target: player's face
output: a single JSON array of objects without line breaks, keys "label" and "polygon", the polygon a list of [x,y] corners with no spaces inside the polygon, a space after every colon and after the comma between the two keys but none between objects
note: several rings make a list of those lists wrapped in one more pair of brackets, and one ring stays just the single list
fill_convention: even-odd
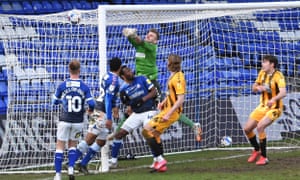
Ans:
[{"label": "player's face", "polygon": [[157,38],[156,34],[152,32],[148,32],[145,38],[145,41],[156,44],[157,42]]},{"label": "player's face", "polygon": [[131,69],[129,68],[125,68],[124,70],[123,68],[123,72],[124,76],[123,74],[125,80],[128,81],[132,81],[134,79],[134,75]]},{"label": "player's face", "polygon": [[269,61],[264,59],[262,62],[262,70],[268,73],[272,71],[273,69],[273,64],[269,62],[271,61]]}]

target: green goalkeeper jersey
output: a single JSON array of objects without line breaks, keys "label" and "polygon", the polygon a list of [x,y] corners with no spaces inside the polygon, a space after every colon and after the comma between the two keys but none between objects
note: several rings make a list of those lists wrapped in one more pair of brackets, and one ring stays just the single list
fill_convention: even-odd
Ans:
[{"label": "green goalkeeper jersey", "polygon": [[136,48],[136,63],[135,65],[136,75],[145,75],[148,79],[153,80],[157,80],[158,73],[158,69],[156,63],[156,55],[157,45],[155,44],[144,41],[142,43],[138,44],[137,44],[135,40],[131,38],[129,38],[129,42]]}]

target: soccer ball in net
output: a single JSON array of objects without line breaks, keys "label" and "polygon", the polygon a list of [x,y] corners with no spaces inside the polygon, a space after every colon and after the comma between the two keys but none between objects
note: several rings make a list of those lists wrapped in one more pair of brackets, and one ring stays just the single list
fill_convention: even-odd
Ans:
[{"label": "soccer ball in net", "polygon": [[230,146],[232,143],[232,138],[228,136],[223,136],[221,140],[221,146],[223,147]]},{"label": "soccer ball in net", "polygon": [[72,12],[71,10],[68,14],[68,20],[73,24],[78,24],[79,23],[81,19],[81,15],[80,12],[72,10]]}]

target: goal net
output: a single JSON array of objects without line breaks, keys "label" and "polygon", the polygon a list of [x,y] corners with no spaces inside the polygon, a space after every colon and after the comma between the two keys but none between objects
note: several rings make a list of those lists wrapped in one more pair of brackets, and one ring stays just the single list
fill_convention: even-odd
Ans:
[{"label": "goal net", "polygon": [[[282,116],[271,125],[267,130],[268,147],[299,147],[300,143],[299,138],[300,70],[300,2],[286,2],[282,3],[259,3],[237,4],[183,5],[99,6],[99,10],[81,11],[81,21],[77,24],[72,24],[67,17],[68,12],[48,15],[30,16],[2,15],[0,19],[0,37],[5,49],[6,67],[8,74],[8,104],[6,126],[0,153],[0,172],[4,173],[28,170],[36,172],[46,171],[53,172],[53,165],[56,135],[56,124],[60,109],[51,105],[51,96],[59,83],[68,78],[67,65],[71,59],[79,59],[82,64],[81,78],[90,86],[95,97],[99,95],[99,77],[106,72],[107,60],[116,56],[121,58],[125,64],[134,69],[135,65],[135,49],[122,34],[122,29],[126,27],[136,28],[139,35],[143,38],[150,28],[156,28],[160,34],[160,39],[158,44],[157,63],[159,70],[159,81],[162,89],[166,89],[166,83],[169,75],[166,64],[167,56],[171,53],[176,53],[183,57],[182,67],[187,81],[187,93],[184,105],[184,114],[193,121],[201,123],[203,131],[203,138],[202,142],[196,142],[192,128],[181,122],[175,122],[162,136],[165,153],[175,153],[193,151],[201,149],[220,147],[220,141],[223,136],[230,136],[233,141],[231,147],[238,148],[249,147],[248,143],[242,128],[250,113],[258,105],[259,95],[251,93],[251,87],[260,69],[261,57],[265,54],[275,55],[279,58],[280,68],[287,80],[288,94],[284,101],[285,107]],[[124,146],[119,155],[124,157],[129,153],[138,156],[151,155],[150,151],[138,129],[124,139]]]}]

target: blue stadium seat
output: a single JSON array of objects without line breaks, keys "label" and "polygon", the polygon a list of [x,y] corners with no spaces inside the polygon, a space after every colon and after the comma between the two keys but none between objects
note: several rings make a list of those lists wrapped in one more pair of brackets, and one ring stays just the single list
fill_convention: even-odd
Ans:
[{"label": "blue stadium seat", "polygon": [[0,95],[3,96],[7,96],[8,90],[7,84],[6,81],[0,81]]},{"label": "blue stadium seat", "polygon": [[199,98],[204,99],[209,99],[212,95],[212,90],[215,88],[213,84],[209,84],[203,83],[204,84],[200,84],[199,89]]},{"label": "blue stadium seat", "polygon": [[28,1],[24,1],[22,2],[23,12],[25,14],[33,14],[34,12],[33,8],[30,2]]},{"label": "blue stadium seat", "polygon": [[6,114],[7,106],[5,102],[0,98],[0,114]]},{"label": "blue stadium seat", "polygon": [[236,82],[232,81],[228,82],[230,83],[226,82],[220,82],[217,86],[216,97],[222,99],[226,99],[230,97],[231,96],[238,96],[239,88],[239,87]]},{"label": "blue stadium seat", "polygon": [[253,32],[257,31],[256,27],[255,27],[253,22],[249,21],[240,21],[237,23],[239,28],[242,32]]},{"label": "blue stadium seat", "polygon": [[14,10],[11,5],[10,2],[5,1],[3,2],[2,2],[0,6],[1,6],[1,9],[3,13],[10,14],[14,12]]},{"label": "blue stadium seat", "polygon": [[45,0],[41,1],[41,3],[45,12],[48,13],[52,13],[56,12],[56,11],[55,7],[54,9],[51,3],[48,1]]},{"label": "blue stadium seat", "polygon": [[244,81],[246,82],[242,82],[240,85],[240,87],[241,87],[239,92],[244,95],[250,95],[252,92],[252,86],[254,82],[252,81]]},{"label": "blue stadium seat", "polygon": [[92,9],[93,9],[92,3],[85,0],[80,0],[80,2],[82,9],[87,9],[85,10]]},{"label": "blue stadium seat", "polygon": [[0,54],[4,54],[4,50],[3,41],[0,41]]},{"label": "blue stadium seat", "polygon": [[50,1],[51,4],[52,2],[52,6],[55,11],[60,12],[64,10],[63,6],[59,1],[55,0],[54,1]]},{"label": "blue stadium seat", "polygon": [[214,48],[214,47],[208,45],[206,46],[199,46],[198,49],[196,47],[195,51],[200,57],[204,57],[204,59],[206,59],[216,55]]},{"label": "blue stadium seat", "polygon": [[296,20],[292,19],[285,19],[283,20],[278,20],[278,21],[281,31],[294,30],[299,30],[299,24],[298,20],[294,19]]},{"label": "blue stadium seat", "polygon": [[72,4],[68,1],[67,1],[63,0],[65,1],[60,1],[63,7],[63,8],[65,11],[73,9],[73,8]]},{"label": "blue stadium seat", "polygon": [[24,8],[20,2],[16,1],[12,1],[11,4],[13,11],[11,11],[15,14],[24,14]]},{"label": "blue stadium seat", "polygon": [[46,12],[43,6],[40,1],[32,1],[32,6],[35,14],[42,14]]},{"label": "blue stadium seat", "polygon": [[73,0],[69,2],[72,4],[72,5],[74,9],[83,9],[83,7],[81,3],[75,0]]},{"label": "blue stadium seat", "polygon": [[8,103],[8,96],[5,96],[4,95],[3,100],[7,107]]}]

